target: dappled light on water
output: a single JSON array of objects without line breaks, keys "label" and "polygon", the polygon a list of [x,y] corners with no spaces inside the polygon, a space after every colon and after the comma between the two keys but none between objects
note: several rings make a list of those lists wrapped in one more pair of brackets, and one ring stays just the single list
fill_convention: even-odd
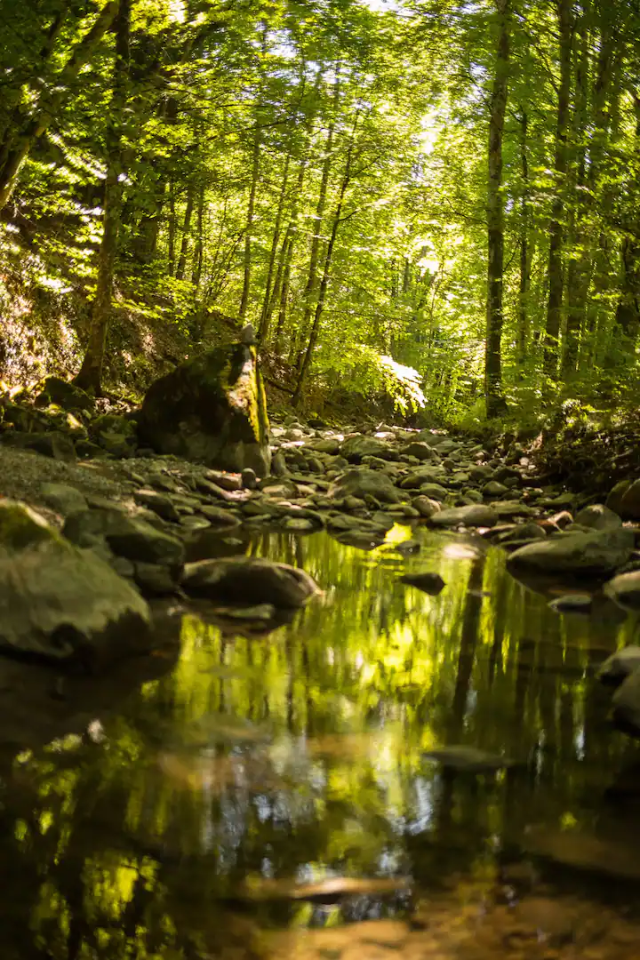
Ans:
[{"label": "dappled light on water", "polygon": [[[636,957],[636,885],[640,879],[640,853],[634,804],[640,795],[636,747],[607,724],[607,698],[593,681],[594,668],[628,633],[620,615],[604,604],[590,617],[557,615],[547,600],[505,575],[503,555],[479,541],[397,527],[370,553],[341,545],[323,533],[302,539],[281,533],[256,537],[250,552],[300,565],[322,585],[325,596],[269,635],[250,639],[189,614],[182,617],[181,657],[113,709],[87,718],[87,732],[3,757],[3,876],[12,878],[0,907],[0,921],[8,960],[133,957],[163,960],[278,958],[369,960],[397,957],[631,960]],[[447,584],[437,597],[400,582],[402,574],[437,571]],[[394,549],[412,536],[420,540],[421,551],[407,556]]]}]

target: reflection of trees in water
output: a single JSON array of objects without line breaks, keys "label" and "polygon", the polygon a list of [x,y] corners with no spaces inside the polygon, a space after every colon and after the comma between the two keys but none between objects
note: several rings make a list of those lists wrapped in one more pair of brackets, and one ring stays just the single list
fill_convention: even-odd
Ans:
[{"label": "reflection of trees in water", "polygon": [[[361,877],[400,869],[428,882],[489,855],[491,846],[516,841],[530,822],[557,823],[562,815],[589,820],[598,802],[598,788],[623,748],[604,726],[602,705],[581,672],[590,667],[600,646],[613,643],[611,627],[551,613],[544,600],[505,575],[502,556],[496,551],[465,562],[438,553],[450,540],[428,535],[425,557],[403,561],[379,550],[366,555],[323,536],[302,539],[286,535],[258,540],[255,551],[300,563],[328,590],[327,604],[312,604],[291,624],[267,638],[230,638],[192,618],[184,622],[182,658],[172,674],[143,686],[116,717],[104,717],[105,742],[72,743],[45,750],[15,767],[7,789],[1,850],[5,876],[15,877],[15,904],[7,893],[0,917],[22,942],[20,957],[82,957],[83,942],[91,956],[110,956],[134,942],[129,955],[142,958],[162,943],[183,945],[185,930],[213,943],[212,904],[232,895],[248,874],[282,877],[326,869]],[[523,760],[526,767],[488,778],[447,771],[422,759],[422,752],[438,744],[468,744]],[[435,599],[397,582],[401,571],[438,568],[448,587]],[[27,947],[28,916],[34,933]]]}]

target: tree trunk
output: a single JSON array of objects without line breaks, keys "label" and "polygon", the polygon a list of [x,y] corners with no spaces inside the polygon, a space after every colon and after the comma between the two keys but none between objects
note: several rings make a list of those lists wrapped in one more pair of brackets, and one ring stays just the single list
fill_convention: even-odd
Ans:
[{"label": "tree trunk", "polygon": [[502,412],[505,406],[502,396],[501,345],[503,318],[504,256],[504,204],[502,193],[503,158],[502,153],[504,124],[508,92],[510,45],[511,0],[496,0],[499,19],[499,30],[494,79],[490,107],[488,161],[489,168],[487,210],[488,232],[488,283],[485,366],[485,391],[487,416],[491,418]]},{"label": "tree trunk", "polygon": [[570,180],[575,199],[571,207],[569,217],[571,242],[578,245],[578,251],[570,258],[567,269],[567,314],[565,338],[562,360],[562,378],[566,383],[575,375],[577,368],[580,337],[585,318],[589,284],[591,251],[585,243],[585,222],[589,204],[587,197],[586,143],[588,116],[588,93],[590,42],[590,31],[589,27],[590,9],[589,0],[585,0],[578,30],[579,46],[577,52],[574,117],[571,151]]},{"label": "tree trunk", "polygon": [[99,396],[102,392],[102,374],[108,326],[110,317],[114,272],[117,253],[122,201],[122,190],[123,156],[122,143],[128,87],[130,22],[131,16],[131,0],[121,0],[116,22],[116,46],[113,79],[113,91],[106,134],[107,156],[107,172],[105,187],[103,233],[99,255],[96,297],[93,306],[87,348],[81,368],[74,382],[80,387]]},{"label": "tree trunk", "polygon": [[255,204],[259,172],[261,140],[260,127],[256,124],[255,136],[252,155],[252,169],[245,238],[244,253],[243,287],[239,312],[239,317],[241,321],[245,320],[248,308],[251,280],[252,256],[252,236],[254,220]]},{"label": "tree trunk", "polygon": [[547,376],[553,379],[557,378],[557,361],[562,315],[564,275],[562,258],[564,239],[564,219],[567,165],[568,160],[567,141],[571,80],[573,25],[573,11],[572,0],[557,0],[557,13],[560,36],[560,77],[558,98],[554,174],[554,194],[551,212],[548,269],[548,296],[544,348],[544,369]]},{"label": "tree trunk", "polygon": [[169,211],[168,234],[168,272],[170,276],[174,276],[176,261],[175,255],[176,247],[177,219],[176,218],[175,192],[175,186],[173,182],[169,182]]},{"label": "tree trunk", "polygon": [[182,281],[185,277],[190,240],[191,218],[192,220],[195,196],[195,186],[192,182],[188,187],[180,253],[175,275],[176,279]]},{"label": "tree trunk", "polygon": [[303,357],[293,398],[293,404],[297,405],[300,401],[304,384],[310,367],[312,358],[318,339],[330,280],[334,248],[337,238],[347,190],[351,181],[352,161],[359,116],[356,116],[346,159],[345,167],[333,220],[331,233],[327,248],[314,317],[306,350]]},{"label": "tree trunk", "polygon": [[15,186],[20,170],[34,143],[48,128],[57,114],[67,95],[69,87],[77,77],[81,69],[89,60],[118,13],[120,3],[116,0],[105,5],[92,27],[77,45],[66,64],[53,79],[51,83],[41,96],[32,115],[24,120],[21,127],[7,130],[0,151],[0,210],[6,205]]},{"label": "tree trunk", "polygon": [[266,323],[266,319],[270,306],[273,278],[273,274],[275,267],[280,236],[285,203],[287,195],[291,155],[288,154],[285,161],[279,198],[274,225],[272,241],[269,258],[263,305],[261,313],[259,332],[259,341],[264,341],[264,330]]},{"label": "tree trunk", "polygon": [[[636,221],[631,226],[622,243],[621,255],[622,265],[621,289],[616,311],[616,328],[631,345],[636,343],[640,329],[640,222]],[[640,157],[640,95],[636,92],[634,96],[634,107],[636,119],[636,170]],[[634,179],[633,188],[637,196],[638,190]]]},{"label": "tree trunk", "polygon": [[205,199],[205,187],[203,183],[199,188],[197,218],[197,237],[194,254],[192,273],[192,284],[197,292],[201,282],[204,254],[204,221]]},{"label": "tree trunk", "polygon": [[520,141],[522,188],[520,230],[520,267],[518,309],[518,361],[520,376],[522,380],[524,365],[526,361],[529,337],[529,307],[531,272],[531,259],[529,245],[529,208],[530,194],[528,154],[528,116],[524,108],[520,115],[521,137]]},{"label": "tree trunk", "polygon": [[[302,337],[306,336],[311,322],[311,318],[316,302],[318,283],[317,271],[326,202],[333,157],[333,147],[336,121],[340,100],[340,77],[337,69],[333,98],[333,108],[327,134],[320,186],[314,220],[314,228],[310,254],[308,276],[303,296],[304,311],[300,327],[300,333]],[[299,370],[304,360],[304,354],[301,354],[299,364]]]}]

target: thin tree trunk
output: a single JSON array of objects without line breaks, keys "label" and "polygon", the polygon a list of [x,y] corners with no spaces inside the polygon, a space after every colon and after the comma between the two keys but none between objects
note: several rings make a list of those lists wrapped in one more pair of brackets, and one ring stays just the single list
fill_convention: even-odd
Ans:
[{"label": "thin tree trunk", "polygon": [[266,343],[269,333],[272,315],[276,306],[282,304],[282,289],[285,282],[287,271],[287,265],[291,260],[297,232],[297,223],[299,208],[299,199],[302,195],[307,165],[307,158],[301,161],[294,194],[294,200],[288,224],[282,241],[274,285],[268,306],[262,322],[259,337],[260,343]]},{"label": "thin tree trunk", "polygon": [[190,244],[190,233],[195,197],[195,186],[192,182],[188,187],[180,253],[175,275],[176,279],[182,281],[185,277],[188,253]]},{"label": "thin tree trunk", "polygon": [[59,72],[52,83],[40,98],[34,112],[18,130],[7,130],[5,138],[0,150],[0,210],[6,205],[15,186],[20,170],[34,143],[48,128],[54,119],[67,96],[69,87],[77,77],[81,69],[90,59],[99,43],[113,22],[121,4],[115,0],[105,5],[92,27],[75,48],[66,64]]},{"label": "thin tree trunk", "polygon": [[170,276],[174,276],[176,259],[175,257],[177,225],[175,197],[175,186],[173,182],[169,182],[169,211],[168,234],[168,272]]},{"label": "thin tree trunk", "polygon": [[102,375],[107,333],[110,316],[115,265],[117,253],[122,203],[123,135],[128,88],[130,24],[131,14],[131,0],[121,0],[116,23],[116,46],[113,79],[113,90],[106,136],[107,150],[107,172],[105,187],[103,234],[99,256],[96,297],[94,301],[87,347],[81,368],[74,382],[82,388],[99,396],[102,392]]},{"label": "thin tree trunk", "polygon": [[505,405],[502,395],[502,372],[501,345],[503,321],[504,257],[504,203],[502,192],[504,122],[508,95],[508,82],[510,50],[511,0],[496,0],[499,22],[499,30],[493,87],[490,108],[488,162],[489,169],[487,203],[488,239],[488,283],[485,366],[485,391],[487,416],[491,418],[503,412]]},{"label": "thin tree trunk", "polygon": [[327,248],[314,317],[306,350],[302,362],[293,398],[294,406],[299,403],[314,351],[317,344],[331,275],[333,255],[342,215],[347,190],[351,181],[352,161],[359,116],[357,114],[351,137],[337,203],[333,219],[332,228]]},{"label": "thin tree trunk", "polygon": [[554,175],[554,194],[551,212],[548,269],[548,296],[544,348],[544,369],[547,376],[553,379],[557,378],[557,362],[562,315],[564,274],[562,261],[564,240],[564,218],[567,164],[568,160],[567,141],[571,84],[572,48],[573,29],[572,0],[557,0],[557,12],[560,35],[560,77],[558,99]]},{"label": "thin tree trunk", "polygon": [[194,253],[192,273],[192,284],[197,291],[200,286],[203,266],[204,248],[204,220],[205,198],[205,187],[203,183],[200,187],[198,197],[197,222],[197,238]]},{"label": "thin tree trunk", "polygon": [[252,156],[252,168],[251,181],[247,214],[247,223],[245,236],[244,255],[243,286],[239,313],[239,317],[242,322],[246,317],[249,300],[251,281],[252,257],[252,236],[254,220],[255,204],[259,172],[261,143],[260,128],[256,125],[255,135]]},{"label": "thin tree trunk", "polygon": [[269,310],[274,272],[280,236],[285,203],[287,195],[291,155],[287,154],[282,178],[282,182],[274,225],[272,241],[269,258],[267,276],[265,284],[265,291],[259,329],[259,338],[262,343],[266,316]]},{"label": "thin tree trunk", "polygon": [[576,74],[571,173],[571,186],[576,196],[570,211],[570,235],[572,243],[578,245],[579,251],[570,258],[567,270],[567,314],[565,338],[562,360],[562,378],[566,382],[575,375],[577,368],[580,335],[584,324],[589,283],[591,251],[584,245],[585,221],[588,206],[587,193],[586,144],[590,42],[589,18],[590,14],[590,0],[585,0],[579,26]]},{"label": "thin tree trunk", "polygon": [[[621,254],[622,268],[621,289],[616,311],[616,328],[628,342],[635,343],[640,329],[640,223],[636,220],[622,242]],[[640,161],[640,95],[637,91],[634,95],[634,107],[636,119],[636,156]],[[634,180],[634,190],[637,195],[637,188]]]},{"label": "thin tree trunk", "polygon": [[[314,229],[310,254],[308,276],[303,296],[304,311],[300,327],[300,333],[302,337],[306,335],[310,325],[313,312],[317,302],[318,278],[317,270],[329,181],[331,172],[336,121],[340,100],[340,77],[337,69],[333,97],[333,107],[327,134],[320,186],[314,220]],[[300,354],[299,371],[304,361],[304,354]]]},{"label": "thin tree trunk", "polygon": [[529,336],[529,307],[531,272],[531,261],[529,245],[529,205],[530,195],[528,152],[528,116],[524,108],[520,115],[521,140],[520,144],[522,187],[520,231],[520,267],[518,309],[518,361],[520,378],[522,378],[527,355]]}]

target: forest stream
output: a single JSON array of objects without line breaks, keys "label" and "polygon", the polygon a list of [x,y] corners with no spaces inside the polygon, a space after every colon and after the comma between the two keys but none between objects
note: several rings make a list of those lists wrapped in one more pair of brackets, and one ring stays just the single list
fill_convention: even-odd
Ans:
[{"label": "forest stream", "polygon": [[94,716],[84,735],[68,735],[41,748],[6,751],[2,764],[2,955],[5,960],[108,960],[112,958],[366,960],[440,958],[444,960],[637,960],[640,941],[640,839],[636,828],[640,759],[635,742],[613,728],[608,717],[611,696],[594,681],[595,667],[633,634],[634,623],[608,601],[596,602],[588,615],[554,613],[546,593],[523,587],[505,571],[505,554],[476,537],[413,529],[422,546],[420,565],[439,571],[447,585],[436,598],[399,582],[419,561],[393,550],[412,530],[396,525],[382,546],[368,552],[345,546],[321,531],[305,538],[283,532],[247,534],[246,552],[304,567],[325,590],[292,620],[267,636],[212,625],[193,612],[182,617],[180,656],[161,677],[142,684],[113,710]]}]

